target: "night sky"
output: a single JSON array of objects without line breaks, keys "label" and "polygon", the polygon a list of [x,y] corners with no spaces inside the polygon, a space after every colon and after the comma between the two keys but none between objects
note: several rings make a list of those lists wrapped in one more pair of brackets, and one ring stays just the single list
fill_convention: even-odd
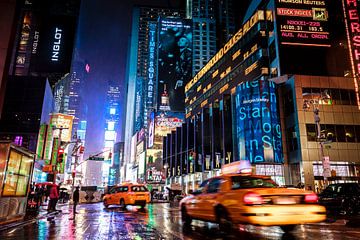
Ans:
[{"label": "night sky", "polygon": [[[129,44],[131,29],[132,9],[134,5],[165,7],[185,7],[185,0],[181,1],[177,0],[165,0],[161,1],[149,0],[82,0],[79,21],[76,45],[76,56],[88,62],[91,68],[86,80],[86,99],[88,107],[88,118],[86,150],[86,154],[99,153],[103,146],[104,139],[103,139],[105,123],[103,115],[104,115],[106,93],[109,81],[119,82],[121,89],[121,94],[123,98],[121,103],[122,109],[120,120],[122,126],[119,133],[118,141],[123,141],[126,99],[126,83],[125,78]],[[249,0],[242,0],[238,1],[234,1],[238,10],[235,14],[235,19],[239,22],[241,14],[244,10],[243,6]]]}]

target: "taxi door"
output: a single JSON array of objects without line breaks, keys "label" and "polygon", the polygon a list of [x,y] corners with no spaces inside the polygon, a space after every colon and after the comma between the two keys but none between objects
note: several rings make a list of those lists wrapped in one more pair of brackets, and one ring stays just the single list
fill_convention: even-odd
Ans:
[{"label": "taxi door", "polygon": [[202,211],[203,206],[202,199],[204,194],[205,196],[206,192],[206,188],[208,184],[209,180],[205,180],[199,187],[198,189],[193,192],[193,197],[188,201],[187,206],[187,210],[189,213],[191,215],[195,217],[199,217],[203,216]]},{"label": "taxi door", "polygon": [[199,211],[200,217],[205,219],[212,220],[216,220],[215,217],[216,219],[214,208],[216,205],[220,192],[220,187],[223,180],[222,178],[215,178],[211,179],[208,185],[204,194],[201,194],[199,201],[201,204]]},{"label": "taxi door", "polygon": [[113,188],[109,191],[109,195],[110,193],[108,200],[107,198],[108,204],[117,204],[116,200],[117,198],[117,196],[116,196],[119,191],[119,187],[115,187]]}]

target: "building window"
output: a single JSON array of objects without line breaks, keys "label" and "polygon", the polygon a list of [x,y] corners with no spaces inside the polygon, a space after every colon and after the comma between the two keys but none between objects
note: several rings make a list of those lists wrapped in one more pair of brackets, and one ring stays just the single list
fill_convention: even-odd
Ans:
[{"label": "building window", "polygon": [[[327,141],[338,142],[356,142],[360,143],[360,125],[339,125],[325,124],[321,124],[321,134],[325,137]],[[315,124],[306,124],[307,136],[307,140],[310,141],[317,141]]]},{"label": "building window", "polygon": [[316,141],[316,131],[315,124],[306,124],[307,136],[308,141]]}]

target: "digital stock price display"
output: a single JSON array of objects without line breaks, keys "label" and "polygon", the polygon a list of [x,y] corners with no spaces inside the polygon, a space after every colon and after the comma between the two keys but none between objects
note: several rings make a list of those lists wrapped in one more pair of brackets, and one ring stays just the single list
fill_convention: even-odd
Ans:
[{"label": "digital stock price display", "polygon": [[330,37],[328,29],[328,13],[325,0],[276,0],[276,19],[280,42],[285,45],[302,45],[309,46],[330,47],[329,41]]}]

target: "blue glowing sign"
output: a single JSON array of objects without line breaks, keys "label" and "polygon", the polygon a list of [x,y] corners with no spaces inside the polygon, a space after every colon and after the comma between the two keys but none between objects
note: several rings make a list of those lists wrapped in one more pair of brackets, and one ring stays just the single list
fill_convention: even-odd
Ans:
[{"label": "blue glowing sign", "polygon": [[244,82],[239,85],[236,90],[236,117],[237,131],[236,129],[237,139],[238,159],[243,160],[248,160],[252,163],[268,162],[283,163],[283,159],[282,144],[280,122],[277,110],[277,100],[275,91],[276,89],[275,83],[265,80],[253,80],[255,81]]}]

